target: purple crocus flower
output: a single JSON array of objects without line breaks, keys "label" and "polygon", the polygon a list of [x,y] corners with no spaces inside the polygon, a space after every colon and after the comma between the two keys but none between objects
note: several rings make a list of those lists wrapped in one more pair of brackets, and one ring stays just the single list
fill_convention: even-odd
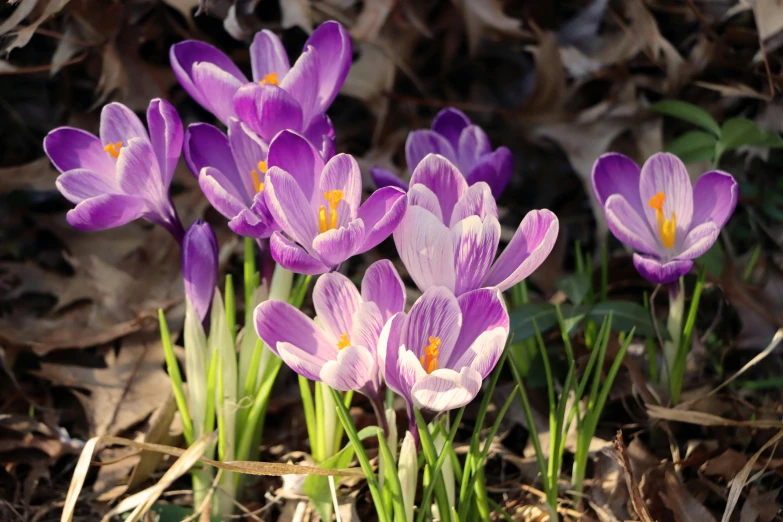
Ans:
[{"label": "purple crocus flower", "polygon": [[306,138],[289,131],[282,131],[270,145],[264,193],[267,207],[282,232],[276,232],[270,237],[271,255],[276,262],[285,268],[298,273],[314,275],[335,270],[344,260],[373,248],[391,234],[405,214],[407,199],[403,191],[394,187],[387,187],[376,191],[361,205],[361,174],[356,160],[348,154],[338,154],[325,163],[319,154]]},{"label": "purple crocus flower", "polygon": [[601,156],[593,165],[592,182],[594,193],[604,209],[609,229],[621,241],[639,252],[633,255],[634,264],[641,275],[655,284],[672,283],[690,270],[694,259],[705,253],[715,242],[721,229],[731,216],[737,204],[739,186],[730,174],[720,171],[713,171],[703,174],[693,186],[682,160],[671,154],[659,153],[651,156],[640,169],[632,160],[620,154],[610,153]]},{"label": "purple crocus flower", "polygon": [[182,247],[182,270],[186,296],[198,315],[199,319],[203,322],[211,305],[217,283],[218,267],[218,247],[216,238],[211,228],[203,221],[197,220],[189,227],[184,236]]},{"label": "purple crocus flower", "polygon": [[446,287],[432,287],[425,291],[407,314],[401,312],[393,316],[385,325],[379,339],[378,350],[381,372],[387,386],[407,400],[411,432],[416,433],[413,408],[442,412],[461,407],[473,400],[480,389],[482,382],[494,368],[503,351],[509,332],[509,318],[503,298],[497,289],[485,288],[469,292],[457,297]]},{"label": "purple crocus flower", "polygon": [[[513,160],[510,150],[505,147],[500,147],[493,151],[486,133],[478,126],[473,124],[465,114],[454,108],[446,108],[439,112],[433,121],[431,130],[417,130],[409,133],[405,148],[408,171],[413,172],[422,160],[430,153],[440,154],[456,165],[464,176],[469,186],[479,182],[484,182],[488,184],[495,199],[499,198],[511,178],[513,171]],[[402,180],[390,171],[374,166],[371,170],[372,176],[378,187],[396,186],[407,190],[408,185]]]},{"label": "purple crocus flower", "polygon": [[342,86],[350,68],[352,57],[352,45],[347,31],[337,22],[331,21],[322,24],[315,30],[305,44],[303,52],[292,68],[279,38],[267,29],[257,33],[250,48],[253,81],[251,82],[226,55],[214,47],[203,42],[190,40],[176,44],[170,49],[170,60],[175,75],[183,87],[198,103],[211,112],[227,126],[232,118],[238,118],[244,122],[267,143],[281,130],[290,129],[307,136],[329,157],[333,152],[333,128],[325,113]]},{"label": "purple crocus flower", "polygon": [[200,187],[213,207],[229,220],[229,227],[237,234],[257,239],[266,238],[279,229],[267,209],[263,190],[268,161],[268,145],[243,123],[233,117],[228,123],[228,136],[212,125],[202,123],[189,126],[185,135],[184,155],[189,168],[198,179]]},{"label": "purple crocus flower", "polygon": [[422,292],[434,286],[443,286],[458,295],[483,287],[496,287],[504,291],[526,278],[541,265],[555,245],[559,228],[557,217],[548,210],[533,210],[525,216],[510,242],[495,261],[500,239],[500,229],[495,201],[487,184],[481,181],[470,187],[455,166],[442,156],[430,154],[421,161],[413,174],[408,195],[409,206],[404,218],[393,234],[397,250],[412,279]]},{"label": "purple crocus flower", "polygon": [[261,303],[255,310],[256,331],[265,344],[298,374],[315,381],[322,381],[332,388],[343,391],[353,390],[361,392],[370,398],[382,419],[384,410],[380,404],[381,379],[377,356],[378,339],[387,320],[405,308],[405,288],[391,262],[382,259],[370,266],[365,273],[360,293],[349,279],[338,273],[325,274],[318,279],[313,290],[313,300],[318,323],[287,302],[272,300]]},{"label": "purple crocus flower", "polygon": [[154,99],[150,103],[147,113],[149,133],[139,118],[127,106],[117,103],[106,104],[101,113],[99,137],[80,129],[69,127],[62,127],[52,130],[44,139],[44,150],[56,168],[62,173],[56,180],[57,187],[66,199],[77,205],[67,213],[67,221],[78,230],[93,231],[117,227],[139,218],[144,218],[164,227],[181,243],[184,232],[169,195],[169,186],[182,150],[183,130],[181,121],[174,107],[166,100]]}]

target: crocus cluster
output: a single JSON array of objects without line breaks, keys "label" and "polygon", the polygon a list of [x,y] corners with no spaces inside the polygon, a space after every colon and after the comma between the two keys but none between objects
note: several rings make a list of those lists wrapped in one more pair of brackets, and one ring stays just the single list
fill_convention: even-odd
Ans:
[{"label": "crocus cluster", "polygon": [[718,170],[705,173],[693,185],[682,161],[672,154],[661,153],[651,156],[640,169],[632,160],[620,154],[611,153],[603,155],[595,162],[592,173],[592,185],[596,197],[604,209],[608,226],[615,237],[638,252],[633,255],[634,265],[642,276],[656,284],[668,284],[677,280],[692,269],[693,260],[708,251],[715,242],[721,229],[732,215],[737,204],[739,189],[738,184],[730,174]]}]

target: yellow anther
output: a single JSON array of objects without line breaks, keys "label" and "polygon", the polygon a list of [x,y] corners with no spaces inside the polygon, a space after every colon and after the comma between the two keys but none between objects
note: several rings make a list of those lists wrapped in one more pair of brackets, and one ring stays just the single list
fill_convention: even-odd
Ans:
[{"label": "yellow anther", "polygon": [[264,85],[279,85],[278,74],[273,72],[274,73],[269,73],[264,76],[263,79],[258,82],[259,84]]},{"label": "yellow anther", "polygon": [[251,170],[251,175],[253,183],[254,188],[256,193],[262,192],[264,189],[264,184],[261,180],[261,178],[259,175],[259,171],[263,174],[266,174],[267,170],[267,165],[265,161],[259,161],[257,165],[259,170]]},{"label": "yellow anther", "polygon": [[349,338],[347,333],[343,333],[339,338],[337,345],[338,350],[340,350],[347,347],[351,345]]},{"label": "yellow anther", "polygon": [[663,210],[663,205],[666,198],[664,192],[659,192],[649,199],[648,205],[655,210],[656,219],[658,227],[659,236],[664,247],[670,249],[674,247],[676,236],[676,212],[671,212],[672,218],[666,221]]},{"label": "yellow anther", "polygon": [[344,197],[343,191],[339,190],[333,190],[324,192],[323,196],[329,205],[329,212],[324,204],[319,207],[319,213],[318,217],[319,221],[319,232],[323,233],[329,230],[336,229],[338,221],[338,214],[337,210],[339,203]]},{"label": "yellow anther", "polygon": [[104,147],[104,151],[108,153],[111,157],[115,158],[115,159],[119,157],[120,151],[122,147],[122,143],[123,142],[119,141],[115,143],[110,143]]},{"label": "yellow anther", "polygon": [[429,374],[438,369],[439,366],[438,359],[441,342],[439,337],[428,336],[429,345],[423,347],[424,354],[420,357],[420,362],[425,371]]}]

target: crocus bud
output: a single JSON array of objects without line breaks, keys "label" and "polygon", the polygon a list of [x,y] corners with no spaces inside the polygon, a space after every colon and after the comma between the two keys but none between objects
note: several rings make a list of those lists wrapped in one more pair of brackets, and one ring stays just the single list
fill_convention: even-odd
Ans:
[{"label": "crocus bud", "polygon": [[210,226],[198,219],[189,228],[184,236],[182,250],[182,269],[186,296],[202,322],[206,316],[213,297],[217,281],[218,261],[218,248],[216,238]]},{"label": "crocus bud", "polygon": [[403,503],[405,507],[405,522],[414,522],[414,500],[417,486],[418,470],[418,466],[416,442],[414,437],[409,430],[405,436],[401,446],[398,464],[398,471],[402,489]]}]

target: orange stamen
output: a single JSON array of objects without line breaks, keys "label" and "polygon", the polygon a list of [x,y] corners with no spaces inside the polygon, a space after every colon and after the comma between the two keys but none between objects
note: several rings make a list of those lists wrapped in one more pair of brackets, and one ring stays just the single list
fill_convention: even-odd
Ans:
[{"label": "orange stamen", "polygon": [[672,211],[672,216],[670,220],[666,220],[663,211],[663,205],[666,198],[664,192],[658,192],[648,201],[648,206],[654,209],[657,223],[659,236],[664,247],[670,249],[674,247],[676,236],[676,213]]},{"label": "orange stamen", "polygon": [[440,338],[438,337],[429,336],[428,340],[430,344],[422,348],[424,352],[420,359],[420,363],[427,373],[430,374],[439,368],[438,358],[439,354],[439,348],[441,344]]},{"label": "orange stamen", "polygon": [[340,350],[347,347],[351,345],[349,338],[347,333],[342,333],[338,341],[337,346],[338,350]]},{"label": "orange stamen", "polygon": [[274,73],[269,73],[264,76],[263,79],[258,82],[259,84],[264,85],[279,85],[278,74],[273,72]]},{"label": "orange stamen", "polygon": [[108,153],[112,157],[116,159],[119,157],[120,151],[122,147],[122,143],[123,142],[119,141],[115,143],[110,143],[104,147],[104,151]]}]

